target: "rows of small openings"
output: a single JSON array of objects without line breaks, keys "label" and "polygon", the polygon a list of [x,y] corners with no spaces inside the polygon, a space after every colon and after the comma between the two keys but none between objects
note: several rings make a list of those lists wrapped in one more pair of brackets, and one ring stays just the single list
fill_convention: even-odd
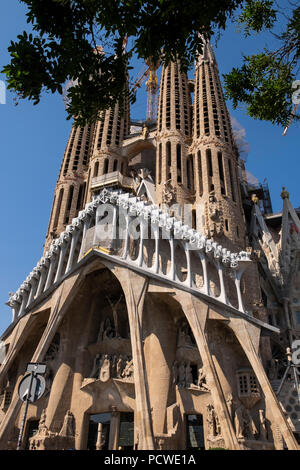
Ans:
[{"label": "rows of small openings", "polygon": [[169,130],[171,123],[171,101],[170,97],[171,93],[171,68],[170,64],[167,68],[167,77],[166,96],[166,128],[168,128]]},{"label": "rows of small openings", "polygon": [[125,99],[124,120],[124,124],[123,133],[122,140],[124,136],[130,134],[129,114],[129,99],[127,94]]},{"label": "rows of small openings", "polygon": [[215,135],[220,136],[220,128],[219,123],[217,106],[215,93],[213,80],[212,75],[211,67],[209,65],[208,67],[208,71],[210,87],[210,92],[212,104],[212,108],[213,114],[214,123]]},{"label": "rows of small openings", "polygon": [[189,136],[189,119],[188,114],[190,111],[189,97],[187,89],[187,81],[186,76],[182,75],[182,89],[184,108],[184,121],[185,131],[185,135]]},{"label": "rows of small openings", "polygon": [[69,191],[66,208],[65,212],[64,223],[64,224],[68,224],[69,220],[70,211],[72,204],[74,190],[74,186],[72,184],[69,189]]},{"label": "rows of small openings", "polygon": [[108,147],[111,143],[112,137],[113,126],[114,114],[112,109],[110,109],[109,113],[109,117],[108,128],[106,142],[106,143]]},{"label": "rows of small openings", "polygon": [[66,158],[63,175],[65,176],[68,170],[71,154],[73,149],[74,141],[76,133],[76,129],[73,127],[71,135],[70,142]]},{"label": "rows of small openings", "polygon": [[224,195],[226,194],[225,182],[224,173],[223,157],[222,152],[218,152],[217,157],[218,155],[218,161],[219,173],[221,190],[221,194]]},{"label": "rows of small openings", "polygon": [[104,125],[104,119],[105,113],[101,113],[100,118],[98,125],[99,130],[97,144],[97,149],[99,150],[101,148],[102,142],[103,133]]},{"label": "rows of small openings", "polygon": [[161,77],[161,78],[160,97],[158,119],[158,130],[161,131],[162,129],[162,118],[163,106],[163,102],[164,86],[165,70],[164,68]]},{"label": "rows of small openings", "polygon": [[116,128],[116,136],[115,141],[116,145],[119,145],[120,139],[121,120],[122,114],[121,115],[121,110],[118,111],[118,116]]},{"label": "rows of small openings", "polygon": [[79,136],[77,141],[77,145],[76,149],[73,163],[72,170],[75,171],[77,170],[80,154],[81,151],[82,141],[84,131],[84,127],[81,127],[79,132]]},{"label": "rows of small openings", "polygon": [[86,142],[84,150],[83,161],[83,165],[86,166],[88,162],[89,152],[90,147],[89,146],[91,130],[91,126],[89,125],[87,129],[86,138]]},{"label": "rows of small openings", "polygon": [[206,152],[207,166],[208,178],[209,188],[209,192],[214,191],[213,176],[213,172],[212,157],[211,150],[207,148]]},{"label": "rows of small openings", "polygon": [[175,111],[176,125],[176,129],[179,129],[180,131],[181,125],[180,106],[180,100],[179,81],[178,66],[178,62],[177,62],[173,65],[175,65],[174,71],[175,79],[175,85],[174,89],[175,95]]},{"label": "rows of small openings", "polygon": [[53,225],[53,231],[56,230],[58,223],[60,213],[61,209],[62,201],[64,193],[64,188],[61,188],[59,194],[57,205],[54,222]]},{"label": "rows of small openings", "polygon": [[204,133],[207,135],[211,134],[210,133],[210,128],[209,119],[208,108],[207,93],[206,78],[205,69],[203,65],[202,70],[202,93],[203,107],[204,127]]},{"label": "rows of small openings", "polygon": [[218,74],[215,71],[215,81],[218,95],[219,103],[221,114],[223,128],[225,141],[228,142],[229,140],[228,136],[230,135],[231,137],[231,131],[228,127],[226,122],[225,113],[226,113],[225,106],[225,101],[223,93]]}]

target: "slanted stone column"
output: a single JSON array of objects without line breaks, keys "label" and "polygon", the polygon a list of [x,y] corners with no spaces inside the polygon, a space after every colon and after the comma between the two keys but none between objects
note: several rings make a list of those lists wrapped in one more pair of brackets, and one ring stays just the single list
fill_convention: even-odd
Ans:
[{"label": "slanted stone column", "polygon": [[114,273],[120,282],[124,292],[126,300],[128,312],[134,369],[135,393],[136,397],[135,426],[137,428],[136,435],[138,435],[138,450],[154,450],[154,441],[151,416],[149,396],[149,391],[147,382],[143,344],[142,326],[143,320],[143,313],[145,296],[148,288],[148,278],[138,274],[130,270],[122,268],[116,268]]},{"label": "slanted stone column", "polygon": [[247,322],[246,320],[238,318],[232,318],[229,325],[234,332],[248,359],[251,365],[264,394],[267,405],[270,407],[274,421],[279,427],[286,444],[290,450],[299,450],[299,447],[291,429],[284,415],[283,411],[271,386],[261,361],[258,355],[258,351],[260,334],[260,328]]},{"label": "slanted stone column", "polygon": [[120,427],[120,413],[115,410],[113,410],[111,414],[110,430],[109,437],[109,441],[108,446],[109,450],[118,450],[119,431]]},{"label": "slanted stone column", "polygon": [[211,394],[214,406],[220,422],[223,437],[227,448],[231,450],[236,450],[240,448],[239,444],[237,440],[226,402],[210,351],[205,334],[205,327],[209,309],[208,305],[193,295],[180,291],[176,290],[176,296],[181,305],[187,319],[192,330],[207,376],[207,384],[211,391]]}]

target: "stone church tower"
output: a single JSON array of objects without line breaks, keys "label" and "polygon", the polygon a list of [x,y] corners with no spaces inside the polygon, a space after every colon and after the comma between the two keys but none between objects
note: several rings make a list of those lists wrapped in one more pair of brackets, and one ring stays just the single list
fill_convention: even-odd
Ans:
[{"label": "stone church tower", "polygon": [[121,109],[118,104],[101,114],[96,124],[72,129],[57,182],[43,257],[8,302],[12,310],[13,322],[1,337],[7,351],[0,370],[0,449],[15,449],[23,415],[23,405],[18,395],[18,386],[30,361],[46,363],[46,392],[37,402],[29,405],[22,445],[24,449],[165,450],[222,448],[229,449],[298,449],[297,408],[288,417],[289,400],[293,399],[291,385],[281,387],[285,396],[276,396],[283,352],[299,334],[296,304],[290,300],[297,297],[297,286],[289,287],[289,264],[296,270],[299,263],[296,253],[300,242],[298,213],[291,207],[285,191],[283,217],[273,217],[267,207],[267,190],[247,186],[233,135],[212,47],[206,41],[203,53],[195,62],[195,79],[190,81],[178,61],[162,67],[157,121],[131,122],[128,103]]}]

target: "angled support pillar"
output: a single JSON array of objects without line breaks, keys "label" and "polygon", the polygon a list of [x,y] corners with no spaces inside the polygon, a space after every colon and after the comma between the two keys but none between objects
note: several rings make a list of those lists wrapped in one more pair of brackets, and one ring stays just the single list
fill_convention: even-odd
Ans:
[{"label": "angled support pillar", "polygon": [[225,399],[217,373],[208,345],[205,333],[205,328],[208,315],[209,307],[198,298],[188,293],[181,291],[177,291],[176,294],[191,328],[205,368],[207,372],[208,382],[208,387],[211,383],[211,393],[214,405],[221,424],[222,434],[227,448],[231,450],[238,450],[240,447],[232,423]]},{"label": "angled support pillar", "polygon": [[114,272],[118,279],[123,289],[125,296],[127,305],[131,339],[134,369],[135,390],[136,398],[136,416],[138,432],[138,443],[139,449],[146,450],[152,450],[155,448],[154,443],[148,386],[147,382],[143,344],[142,327],[144,302],[148,287],[148,278],[127,269],[117,268]]},{"label": "angled support pillar", "polygon": [[299,447],[291,429],[285,417],[281,407],[271,386],[261,361],[258,354],[260,333],[260,328],[247,322],[246,320],[238,318],[232,318],[229,325],[235,334],[251,365],[265,396],[265,399],[270,408],[274,420],[280,428],[283,437],[289,450],[299,450]]},{"label": "angled support pillar", "polygon": [[[42,362],[54,336],[73,298],[74,292],[81,280],[81,276],[78,274],[75,275],[66,280],[55,292],[53,299],[53,305],[48,322],[30,362]],[[18,394],[14,393],[12,401],[0,425],[0,443],[7,441],[11,428],[17,417],[23,403],[19,398]]]}]

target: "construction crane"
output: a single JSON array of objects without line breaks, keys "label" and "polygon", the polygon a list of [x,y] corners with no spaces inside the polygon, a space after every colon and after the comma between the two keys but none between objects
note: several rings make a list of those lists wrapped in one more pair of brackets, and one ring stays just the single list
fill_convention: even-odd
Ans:
[{"label": "construction crane", "polygon": [[284,136],[286,135],[289,128],[292,123],[297,111],[299,104],[296,104],[293,109],[291,114],[288,120],[286,127],[285,127],[282,135]]},{"label": "construction crane", "polygon": [[157,96],[159,88],[158,83],[157,74],[157,70],[159,66],[159,61],[154,65],[150,57],[146,62],[149,68],[149,78],[146,83],[147,93],[147,121],[151,121],[156,120],[157,112]]},{"label": "construction crane", "polygon": [[157,110],[157,97],[159,88],[158,83],[157,74],[157,70],[159,66],[159,63],[155,64],[155,66],[149,58],[146,62],[147,67],[142,71],[136,80],[130,91],[130,95],[136,92],[136,90],[142,86],[144,82],[148,79],[146,83],[147,95],[147,116],[146,120],[149,121],[156,120]]}]

